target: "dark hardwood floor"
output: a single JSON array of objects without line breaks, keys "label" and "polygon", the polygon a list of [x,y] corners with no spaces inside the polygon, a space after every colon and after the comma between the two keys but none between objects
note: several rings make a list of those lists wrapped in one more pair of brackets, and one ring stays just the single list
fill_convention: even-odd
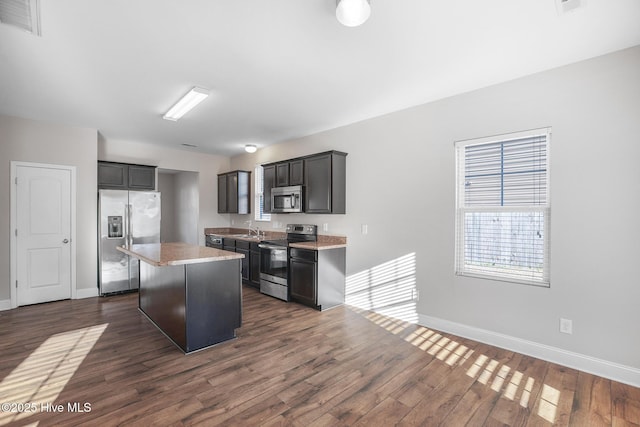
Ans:
[{"label": "dark hardwood floor", "polygon": [[640,389],[501,349],[344,306],[321,313],[293,303],[286,304],[245,287],[243,324],[237,339],[186,356],[137,311],[137,294],[49,303],[0,312],[0,399],[3,403],[0,425],[86,425],[107,426],[111,425],[338,426],[444,425],[449,426],[532,426],[545,425],[598,426],[640,426]]}]

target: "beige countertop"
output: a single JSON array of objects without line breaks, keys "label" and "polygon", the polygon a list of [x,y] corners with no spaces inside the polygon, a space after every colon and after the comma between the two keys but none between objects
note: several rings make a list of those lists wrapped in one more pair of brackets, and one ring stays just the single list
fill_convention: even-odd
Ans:
[{"label": "beige countertop", "polygon": [[323,242],[317,241],[319,242],[309,242],[289,243],[289,247],[305,249],[314,250],[324,250],[340,248],[345,248],[347,247],[346,243],[339,243]]},{"label": "beige countertop", "polygon": [[[247,229],[227,227],[219,227],[217,228],[205,228],[205,235],[213,235],[225,238],[231,238],[248,241],[257,242],[264,240],[277,240],[286,238],[286,233],[275,231],[265,231],[265,236],[259,239],[254,236],[248,238],[249,233]],[[347,247],[347,238],[343,236],[321,235],[317,235],[317,242],[311,242],[289,243],[290,247],[314,250],[323,250]]]},{"label": "beige countertop", "polygon": [[145,244],[135,244],[129,247],[118,247],[117,249],[126,254],[144,261],[153,266],[169,266],[220,261],[245,258],[243,254],[218,249],[207,247],[191,245],[186,243],[177,242],[175,243]]}]

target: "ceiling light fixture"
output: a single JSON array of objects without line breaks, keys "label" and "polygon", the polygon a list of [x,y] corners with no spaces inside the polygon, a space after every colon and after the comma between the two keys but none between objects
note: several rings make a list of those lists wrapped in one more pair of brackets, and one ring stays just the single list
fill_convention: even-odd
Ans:
[{"label": "ceiling light fixture", "polygon": [[253,144],[246,144],[245,147],[245,151],[249,153],[255,153],[257,150],[257,146]]},{"label": "ceiling light fixture", "polygon": [[338,21],[342,24],[349,27],[355,27],[363,24],[369,17],[371,13],[370,0],[336,0],[336,16]]},{"label": "ceiling light fixture", "polygon": [[209,91],[205,89],[197,87],[194,87],[174,105],[169,110],[163,117],[163,119],[175,121],[179,119],[209,96]]}]

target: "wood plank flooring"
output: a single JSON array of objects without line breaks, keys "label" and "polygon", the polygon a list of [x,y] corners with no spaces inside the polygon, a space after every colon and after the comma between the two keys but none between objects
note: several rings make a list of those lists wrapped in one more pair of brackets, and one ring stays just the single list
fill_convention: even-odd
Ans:
[{"label": "wood plank flooring", "polygon": [[76,426],[149,425],[260,426],[466,426],[640,426],[640,389],[494,347],[345,306],[321,313],[297,304],[281,302],[244,287],[244,318],[237,339],[186,356],[137,311],[137,294],[49,303],[0,312],[0,401],[5,403],[0,414],[0,425]]}]

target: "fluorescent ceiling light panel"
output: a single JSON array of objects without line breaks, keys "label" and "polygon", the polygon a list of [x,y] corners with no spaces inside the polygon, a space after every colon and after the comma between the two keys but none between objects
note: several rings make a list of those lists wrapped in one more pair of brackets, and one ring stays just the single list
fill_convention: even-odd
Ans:
[{"label": "fluorescent ceiling light panel", "polygon": [[194,87],[171,108],[163,117],[163,119],[174,121],[179,119],[209,96],[209,91],[205,89],[197,87]]}]

